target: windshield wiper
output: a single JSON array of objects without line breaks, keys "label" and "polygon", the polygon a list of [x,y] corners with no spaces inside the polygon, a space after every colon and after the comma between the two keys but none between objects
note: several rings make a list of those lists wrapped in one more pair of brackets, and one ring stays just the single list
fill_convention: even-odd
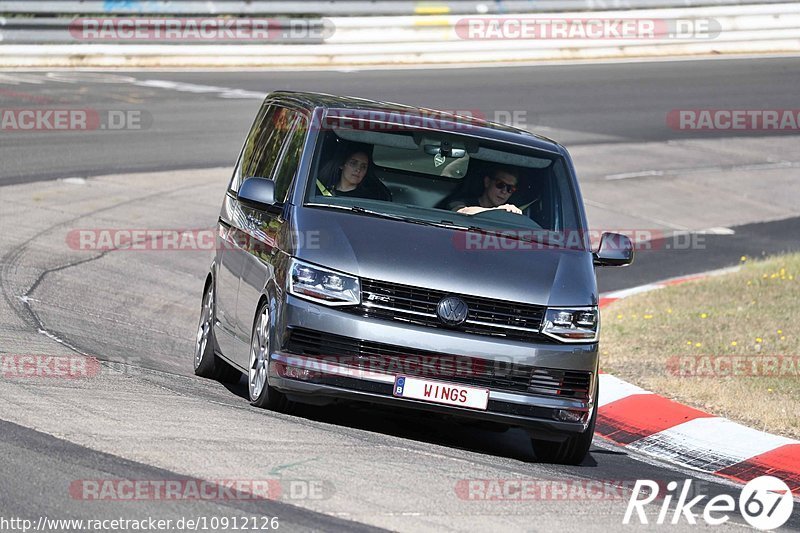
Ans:
[{"label": "windshield wiper", "polygon": [[503,230],[491,229],[473,225],[467,226],[452,224],[452,228],[470,232],[487,234],[518,241],[539,244],[547,246],[560,247],[555,243],[549,242],[549,239],[543,239],[535,238],[533,232],[538,230],[512,230],[514,229]]},{"label": "windshield wiper", "polygon": [[315,207],[322,207],[340,209],[364,215],[393,220],[423,225],[436,226],[441,226],[437,223],[431,222],[413,218],[390,214],[372,210],[359,206],[350,206],[327,204],[310,203],[305,205]]},{"label": "windshield wiper", "polygon": [[405,222],[422,225],[456,230],[495,235],[504,238],[508,238],[522,242],[531,242],[548,246],[553,246],[558,247],[557,244],[533,238],[533,235],[529,231],[524,231],[522,236],[519,230],[499,230],[483,228],[479,226],[471,225],[469,226],[461,225],[449,220],[441,220],[438,222],[430,221],[390,214],[372,210],[359,206],[353,206],[313,203],[307,204],[307,206],[339,209],[369,216]]}]

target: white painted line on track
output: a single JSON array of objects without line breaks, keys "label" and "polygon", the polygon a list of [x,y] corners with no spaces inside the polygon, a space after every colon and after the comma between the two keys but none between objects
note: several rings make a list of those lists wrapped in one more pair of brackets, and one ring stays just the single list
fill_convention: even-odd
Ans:
[{"label": "white painted line on track", "polygon": [[629,172],[625,173],[615,174],[605,176],[605,179],[610,181],[617,180],[631,179],[636,178],[644,177],[663,176],[665,171],[651,170],[644,170],[646,171]]},{"label": "white painted line on track", "polygon": [[0,83],[9,85],[30,84],[40,85],[44,83],[44,80],[40,77],[17,73],[7,74],[0,73]]},{"label": "white painted line on track", "polygon": [[693,232],[697,234],[718,235],[734,235],[736,231],[731,228],[725,227],[713,227],[702,230]]},{"label": "white painted line on track", "polygon": [[604,179],[608,181],[667,176],[676,176],[688,174],[703,173],[717,173],[726,172],[774,170],[800,167],[800,161],[785,161],[756,162],[742,165],[695,167],[660,170],[651,169],[624,173],[606,175]]},{"label": "white painted line on track", "polygon": [[124,84],[136,82],[136,78],[110,73],[100,72],[96,73],[90,72],[73,72],[55,71],[46,73],[45,77],[49,80],[66,83],[84,83],[89,82],[96,83],[119,84]]}]

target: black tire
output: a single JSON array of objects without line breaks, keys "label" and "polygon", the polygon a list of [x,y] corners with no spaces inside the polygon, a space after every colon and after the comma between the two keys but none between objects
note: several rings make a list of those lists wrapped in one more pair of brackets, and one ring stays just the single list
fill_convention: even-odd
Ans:
[{"label": "black tire", "polygon": [[548,441],[531,438],[532,447],[537,458],[541,461],[551,463],[569,465],[577,465],[581,464],[587,455],[591,446],[596,423],[598,409],[599,387],[599,381],[594,398],[594,407],[591,420],[586,430],[579,434],[572,436],[561,442]]},{"label": "black tire", "polygon": [[251,405],[258,407],[280,412],[288,412],[292,405],[285,395],[269,385],[268,367],[271,350],[272,329],[270,319],[272,312],[266,300],[258,308],[251,333],[250,352],[248,372],[248,389]]},{"label": "black tire", "polygon": [[213,327],[215,312],[214,284],[212,280],[207,286],[204,292],[201,308],[201,314],[196,339],[194,366],[195,375],[228,383],[236,383],[241,379],[242,373],[227,363],[216,355],[216,344]]}]

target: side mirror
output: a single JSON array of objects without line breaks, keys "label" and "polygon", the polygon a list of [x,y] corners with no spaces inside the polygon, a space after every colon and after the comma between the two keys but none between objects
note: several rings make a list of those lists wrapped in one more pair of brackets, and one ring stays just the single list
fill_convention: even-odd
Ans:
[{"label": "side mirror", "polygon": [[237,195],[239,202],[246,206],[256,209],[273,213],[280,213],[282,209],[282,205],[275,203],[275,185],[274,181],[268,179],[257,177],[251,177],[244,180]]},{"label": "side mirror", "polygon": [[595,266],[626,266],[632,264],[634,257],[634,249],[631,240],[625,235],[613,233],[602,233],[600,244],[598,251],[593,254],[593,261]]}]

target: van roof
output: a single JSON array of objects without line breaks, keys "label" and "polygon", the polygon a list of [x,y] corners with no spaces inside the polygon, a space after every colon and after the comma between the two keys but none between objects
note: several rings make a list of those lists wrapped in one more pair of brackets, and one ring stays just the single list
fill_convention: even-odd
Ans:
[{"label": "van roof", "polygon": [[396,114],[416,114],[443,124],[458,124],[463,133],[503,142],[508,142],[556,153],[562,153],[566,151],[559,143],[546,137],[518,128],[486,120],[479,117],[389,102],[377,101],[358,97],[333,95],[324,93],[289,91],[275,91],[267,94],[267,100],[286,103],[309,109],[320,108],[337,111],[355,111],[366,112],[364,116],[369,118],[369,113]]}]

